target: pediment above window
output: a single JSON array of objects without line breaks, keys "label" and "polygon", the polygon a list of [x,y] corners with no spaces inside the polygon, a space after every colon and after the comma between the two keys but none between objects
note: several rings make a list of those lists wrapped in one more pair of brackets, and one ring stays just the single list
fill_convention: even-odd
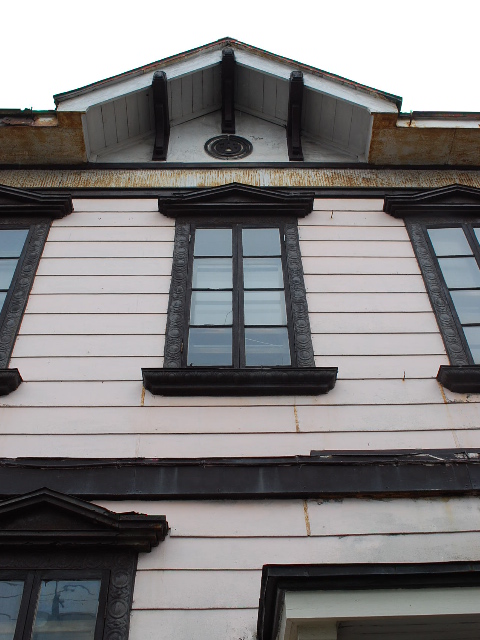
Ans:
[{"label": "pediment above window", "polygon": [[71,196],[67,195],[44,194],[29,190],[19,189],[3,185],[0,185],[0,215],[5,216],[30,216],[35,217],[39,216],[54,219],[62,218],[73,211],[73,205]]},{"label": "pediment above window", "polygon": [[99,546],[120,547],[138,551],[148,551],[166,537],[168,525],[164,516],[149,516],[133,513],[116,513],[67,495],[44,488],[0,503],[0,549],[28,545],[29,548],[47,545],[84,547]]},{"label": "pediment above window", "polygon": [[401,195],[385,196],[384,211],[395,217],[415,216],[428,214],[437,216],[448,215],[458,215],[462,216],[471,215],[480,215],[480,189],[457,184],[456,184],[411,195]]},{"label": "pediment above window", "polygon": [[207,216],[212,217],[216,215],[241,216],[245,215],[258,216],[288,216],[296,218],[305,216],[312,211],[314,196],[313,192],[298,191],[262,188],[236,183],[232,183],[224,186],[178,193],[159,198],[158,203],[159,211],[168,217],[189,216]]}]

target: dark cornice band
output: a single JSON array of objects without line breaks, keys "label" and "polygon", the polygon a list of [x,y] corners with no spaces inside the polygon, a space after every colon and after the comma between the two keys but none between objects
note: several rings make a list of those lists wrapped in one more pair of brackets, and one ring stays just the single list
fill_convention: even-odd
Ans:
[{"label": "dark cornice band", "polygon": [[432,451],[386,451],[373,454],[369,452],[312,452],[311,456],[270,458],[149,459],[117,459],[21,458],[0,460],[0,496],[5,498],[32,491],[44,486],[86,499],[139,500],[162,499],[274,499],[309,498],[332,499],[359,497],[422,497],[480,495],[480,451],[436,450]]}]

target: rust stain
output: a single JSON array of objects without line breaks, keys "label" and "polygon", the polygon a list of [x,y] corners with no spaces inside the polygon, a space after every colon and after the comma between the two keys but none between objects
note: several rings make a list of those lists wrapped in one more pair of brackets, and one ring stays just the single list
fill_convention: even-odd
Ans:
[{"label": "rust stain", "polygon": [[145,388],[142,384],[141,400],[141,404],[142,408],[144,406],[145,396]]},{"label": "rust stain", "polygon": [[[456,183],[480,188],[480,171],[471,169],[425,169],[413,170],[391,169],[344,169],[326,168],[312,169],[288,168],[284,169],[266,168],[221,168],[217,169],[111,169],[74,169],[0,169],[0,183],[19,188],[38,188],[47,187],[70,188],[114,188],[131,187],[135,188],[176,187],[211,187],[236,182],[257,186],[337,187],[389,187],[400,188],[405,187],[434,188]],[[0,127],[0,163],[2,154],[1,131]],[[31,131],[31,128],[20,128],[24,131]]]},{"label": "rust stain", "polygon": [[305,519],[306,532],[307,536],[311,536],[311,530],[309,518],[308,505],[307,500],[303,500],[304,517]]},{"label": "rust stain", "polygon": [[295,424],[295,428],[297,433],[301,432],[300,431],[299,421],[298,417],[298,413],[296,405],[295,404],[293,405]]}]

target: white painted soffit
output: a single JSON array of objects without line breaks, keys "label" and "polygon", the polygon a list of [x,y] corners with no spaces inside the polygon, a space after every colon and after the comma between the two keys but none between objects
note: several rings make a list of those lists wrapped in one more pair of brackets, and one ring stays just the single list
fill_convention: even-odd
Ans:
[{"label": "white painted soffit", "polygon": [[[169,81],[221,63],[222,47],[218,49],[194,53],[180,61],[161,63],[153,70],[150,66],[148,71],[139,70],[136,74],[125,79],[113,78],[101,86],[93,86],[71,92],[71,97],[60,95],[57,99],[59,111],[86,111],[89,107],[113,100],[119,97],[150,87],[155,70],[164,70]],[[367,109],[372,113],[398,113],[398,107],[390,100],[360,87],[343,83],[340,79],[337,81],[305,69],[303,65],[286,62],[280,58],[276,60],[238,48],[232,43],[237,63],[242,66],[279,78],[288,80],[292,70],[302,69],[304,73],[304,82],[306,87],[333,97]]]}]

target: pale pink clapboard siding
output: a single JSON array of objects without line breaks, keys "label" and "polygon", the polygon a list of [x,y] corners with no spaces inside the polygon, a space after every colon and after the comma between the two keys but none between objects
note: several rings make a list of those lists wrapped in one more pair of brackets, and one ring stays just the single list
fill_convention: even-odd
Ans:
[{"label": "pale pink clapboard siding", "polygon": [[479,411],[475,396],[444,393],[434,379],[439,366],[448,361],[403,222],[382,213],[383,200],[316,200],[313,213],[299,223],[314,346],[318,366],[339,366],[339,381],[333,392],[321,397],[243,398],[164,398],[141,392],[141,367],[162,365],[175,222],[158,214],[156,200],[145,200],[75,200],[75,213],[53,224],[12,358],[12,366],[18,366],[26,382],[14,394],[2,399],[2,414],[10,419],[0,422],[3,449],[10,455],[25,455],[25,449],[50,454],[53,438],[62,455],[111,456],[153,455],[166,457],[232,455],[286,455],[308,453],[312,449],[362,449],[461,446],[478,441]]}]

